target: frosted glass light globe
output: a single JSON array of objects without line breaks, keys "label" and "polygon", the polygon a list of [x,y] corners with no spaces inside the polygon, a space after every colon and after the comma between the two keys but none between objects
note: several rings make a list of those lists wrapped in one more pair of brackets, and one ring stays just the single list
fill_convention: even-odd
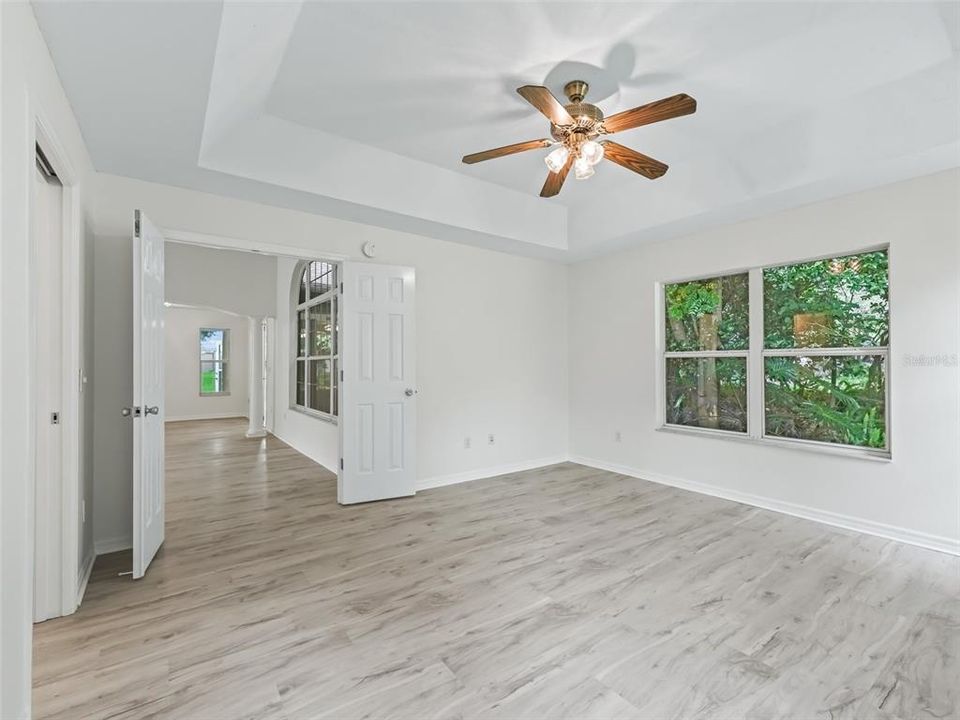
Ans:
[{"label": "frosted glass light globe", "polygon": [[604,153],[604,149],[602,144],[592,140],[588,140],[580,146],[580,153],[581,157],[586,159],[591,165],[595,165],[603,159]]},{"label": "frosted glass light globe", "polygon": [[579,180],[583,180],[592,176],[595,172],[592,164],[586,158],[581,156],[575,161],[573,166],[575,178]]},{"label": "frosted glass light globe", "polygon": [[550,171],[556,173],[562,169],[566,163],[569,157],[569,150],[561,144],[548,154],[545,159],[545,162]]}]

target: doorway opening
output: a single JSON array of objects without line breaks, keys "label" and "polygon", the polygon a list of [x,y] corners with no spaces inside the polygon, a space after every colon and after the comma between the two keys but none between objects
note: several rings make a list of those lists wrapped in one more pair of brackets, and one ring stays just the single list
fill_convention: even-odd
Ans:
[{"label": "doorway opening", "polygon": [[[154,557],[163,562],[165,540],[176,535],[178,547],[191,529],[146,502],[166,496],[168,482],[182,497],[163,504],[173,510],[199,501],[207,489],[246,493],[252,498],[269,491],[272,457],[292,450],[314,462],[338,482],[329,488],[341,505],[415,494],[416,424],[414,269],[330,257],[327,253],[295,254],[289,248],[160,229],[138,210],[134,232],[133,293],[146,266],[136,258],[159,258],[163,279],[160,303],[136,303],[125,329],[132,327],[135,348],[138,333],[160,329],[161,362],[149,366],[145,353],[133,352],[133,393],[124,382],[124,401],[133,403],[115,415],[134,435],[133,469],[123,457],[114,497],[126,496],[128,543],[106,552],[134,550],[133,577],[141,577]],[[207,437],[211,443],[202,458],[175,456],[164,435],[175,432],[180,450],[193,434]],[[166,460],[138,467],[137,437],[141,446],[166,448]],[[137,378],[155,378],[156,401],[137,394]],[[157,249],[136,253],[137,241],[149,236]],[[152,517],[160,518],[156,536],[147,537],[136,525],[154,527]],[[179,348],[182,358],[175,367],[168,358]],[[344,381],[357,391],[352,398],[341,390]],[[239,449],[255,464],[240,466]],[[236,481],[245,477],[253,484],[243,490]],[[178,475],[188,461],[190,477]],[[342,417],[352,417],[347,430]],[[143,316],[144,309],[161,314]]]},{"label": "doorway opening", "polygon": [[35,462],[34,621],[38,622],[61,615],[61,594],[58,561],[60,556],[62,503],[61,480],[63,473],[62,409],[63,405],[62,363],[63,347],[63,186],[55,170],[38,143],[33,176],[32,244],[35,261],[34,333],[36,381],[34,387]]},{"label": "doorway opening", "polygon": [[23,380],[31,397],[30,414],[27,418],[32,486],[32,506],[28,515],[32,524],[33,592],[33,620],[37,622],[75,612],[93,561],[92,494],[92,438],[89,421],[92,413],[92,397],[86,390],[88,362],[92,357],[92,324],[86,316],[93,287],[84,274],[87,245],[81,217],[76,176],[60,144],[39,112],[30,145],[28,213],[30,246],[29,271],[30,292],[26,309],[32,331],[27,349],[31,371]]}]

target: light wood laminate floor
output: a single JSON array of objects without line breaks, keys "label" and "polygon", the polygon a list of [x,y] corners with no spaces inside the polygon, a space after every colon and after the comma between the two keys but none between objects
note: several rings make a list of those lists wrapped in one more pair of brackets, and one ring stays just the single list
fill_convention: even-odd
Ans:
[{"label": "light wood laminate floor", "polygon": [[168,424],[166,543],[143,581],[116,576],[129,567],[129,553],[99,558],[83,605],[74,616],[42,623],[35,630],[35,716],[41,718],[337,718],[958,718],[960,607],[957,558],[572,464],[422,492],[413,498],[349,507],[336,505],[334,476],[279,441],[245,439],[243,421],[208,421]]}]

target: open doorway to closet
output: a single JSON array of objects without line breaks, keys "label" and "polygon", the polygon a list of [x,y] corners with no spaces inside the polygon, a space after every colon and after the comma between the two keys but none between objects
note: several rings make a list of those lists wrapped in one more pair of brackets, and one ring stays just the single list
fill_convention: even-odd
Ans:
[{"label": "open doorway to closet", "polygon": [[34,384],[36,449],[35,456],[35,525],[34,622],[61,615],[60,571],[56,565],[60,556],[63,461],[63,354],[64,346],[63,297],[63,185],[46,152],[37,144],[33,181],[32,229],[35,284],[35,296],[33,305],[36,379]]},{"label": "open doorway to closet", "polygon": [[74,612],[93,563],[92,400],[87,382],[87,370],[92,364],[92,283],[84,272],[89,248],[80,216],[74,172],[54,135],[38,116],[29,185],[30,295],[24,309],[31,326],[31,339],[24,351],[30,359],[30,373],[21,379],[31,396],[31,413],[24,419],[30,428],[29,454],[33,480],[30,518],[33,526],[33,620],[39,622]]}]

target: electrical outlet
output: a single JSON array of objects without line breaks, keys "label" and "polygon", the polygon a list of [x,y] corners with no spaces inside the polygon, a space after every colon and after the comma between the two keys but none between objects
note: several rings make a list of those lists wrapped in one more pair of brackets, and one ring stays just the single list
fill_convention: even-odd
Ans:
[{"label": "electrical outlet", "polygon": [[469,436],[464,438],[464,448],[466,449],[470,449],[471,447],[471,439]]},{"label": "electrical outlet", "polygon": [[620,430],[616,430],[614,434],[614,438],[615,442],[619,442],[618,443],[622,441],[622,437],[621,432]]},{"label": "electrical outlet", "polygon": [[489,434],[488,437],[488,445],[494,445],[495,443],[495,438],[493,434]]}]

